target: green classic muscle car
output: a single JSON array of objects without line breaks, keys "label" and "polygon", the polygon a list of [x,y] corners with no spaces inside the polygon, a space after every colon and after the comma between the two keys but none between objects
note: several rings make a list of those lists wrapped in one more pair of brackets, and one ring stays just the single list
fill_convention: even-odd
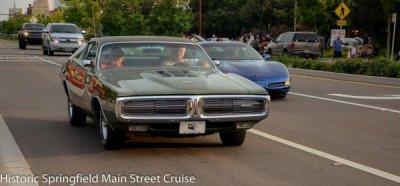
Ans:
[{"label": "green classic muscle car", "polygon": [[244,142],[246,134],[246,129],[252,128],[255,124],[267,117],[270,106],[270,99],[266,90],[247,79],[235,74],[226,74],[219,71],[209,57],[199,45],[192,41],[186,39],[169,37],[122,36],[116,37],[93,38],[72,55],[62,67],[60,75],[68,100],[68,111],[69,121],[72,126],[82,126],[86,124],[86,118],[89,117],[99,124],[102,143],[105,149],[114,149],[121,146],[126,138],[125,134],[129,132],[138,135],[172,137],[191,137],[219,133],[223,145],[238,146]]}]

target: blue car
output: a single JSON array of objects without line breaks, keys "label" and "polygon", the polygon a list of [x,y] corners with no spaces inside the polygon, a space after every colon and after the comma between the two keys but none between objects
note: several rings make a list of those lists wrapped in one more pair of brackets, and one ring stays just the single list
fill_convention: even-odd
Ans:
[{"label": "blue car", "polygon": [[234,73],[240,75],[249,79],[266,89],[272,98],[285,98],[290,89],[290,85],[291,85],[289,72],[285,65],[281,63],[273,61],[267,61],[255,50],[250,46],[244,43],[238,42],[200,42],[201,45],[213,60],[217,67],[224,73]]}]

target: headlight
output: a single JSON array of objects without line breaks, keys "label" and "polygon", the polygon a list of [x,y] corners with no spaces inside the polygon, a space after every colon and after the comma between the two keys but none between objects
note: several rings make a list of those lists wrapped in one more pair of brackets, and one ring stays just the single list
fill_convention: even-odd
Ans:
[{"label": "headlight", "polygon": [[285,86],[290,86],[291,83],[289,79],[288,81],[285,81]]},{"label": "headlight", "polygon": [[23,35],[24,37],[28,37],[29,35],[29,33],[28,32],[24,32]]},{"label": "headlight", "polygon": [[59,41],[57,37],[52,37],[51,40],[53,42],[58,43]]},{"label": "headlight", "polygon": [[78,38],[78,44],[81,45],[85,43],[85,39],[83,38]]}]

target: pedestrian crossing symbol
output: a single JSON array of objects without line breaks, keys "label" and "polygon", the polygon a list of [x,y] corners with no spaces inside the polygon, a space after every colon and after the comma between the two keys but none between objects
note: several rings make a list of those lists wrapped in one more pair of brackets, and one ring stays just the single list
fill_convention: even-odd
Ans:
[{"label": "pedestrian crossing symbol", "polygon": [[350,9],[343,3],[341,3],[335,10],[336,15],[342,20],[350,13]]}]

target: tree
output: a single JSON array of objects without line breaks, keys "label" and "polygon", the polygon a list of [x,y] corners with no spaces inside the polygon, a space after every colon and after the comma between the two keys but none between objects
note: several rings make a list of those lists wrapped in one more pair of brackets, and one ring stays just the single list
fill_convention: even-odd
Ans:
[{"label": "tree", "polygon": [[186,32],[190,30],[191,26],[192,19],[192,15],[189,8],[188,3],[184,1],[168,0],[161,0],[154,4],[153,8],[150,14],[149,21],[149,26],[152,33],[156,35],[180,36],[182,36]]},{"label": "tree", "polygon": [[116,35],[145,35],[149,34],[148,27],[148,22],[146,18],[141,14],[140,9],[140,1],[134,0],[127,0],[123,1],[117,0],[111,0],[106,3],[106,7],[102,16],[100,20],[103,27],[103,32],[107,35],[115,36]]},{"label": "tree", "polygon": [[28,22],[28,18],[23,15],[16,15],[18,16],[14,16],[10,18],[9,19],[9,20],[3,22],[2,28],[2,32],[8,34],[13,34],[18,33],[18,32],[22,27],[23,23],[24,23]]}]

